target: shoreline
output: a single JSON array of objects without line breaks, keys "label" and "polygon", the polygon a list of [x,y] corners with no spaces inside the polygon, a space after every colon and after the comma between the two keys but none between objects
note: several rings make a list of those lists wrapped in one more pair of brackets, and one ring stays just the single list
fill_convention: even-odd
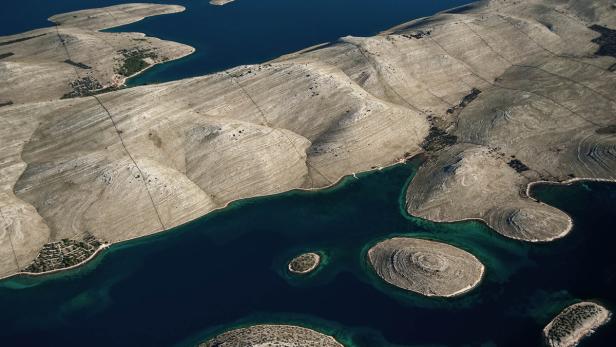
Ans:
[{"label": "shoreline", "polygon": [[[127,81],[132,78],[136,77],[142,74],[148,70],[157,66],[162,65],[183,59],[193,54],[197,51],[195,47],[189,46],[192,50],[186,54],[175,57],[166,61],[151,64],[145,68],[129,76],[126,76],[120,79],[120,83],[115,85],[111,85],[107,87],[92,91],[92,92],[96,93],[98,91],[103,90],[107,88],[133,88],[139,86],[131,86],[133,87],[127,85]],[[100,94],[106,94],[105,92]],[[141,34],[143,33],[138,33]],[[146,85],[148,84],[143,84]]]},{"label": "shoreline", "polygon": [[[368,270],[373,278],[372,280],[377,280],[381,285],[393,289],[402,293],[414,295],[421,297],[433,299],[455,299],[460,298],[482,284],[486,276],[486,265],[473,253],[457,245],[455,245],[441,239],[422,236],[412,236],[408,233],[396,233],[389,236],[375,240],[364,245],[361,252],[363,254],[362,258],[364,263],[364,271]],[[470,254],[477,262],[481,264],[481,272],[479,278],[473,283],[453,293],[446,295],[430,295],[402,288],[385,280],[378,274],[369,257],[369,252],[373,247],[382,242],[396,237],[407,238],[411,238],[424,240],[441,243],[457,248]]]},{"label": "shoreline", "polygon": [[[561,233],[552,238],[544,240],[529,240],[502,235],[495,230],[481,217],[474,217],[451,220],[433,220],[413,215],[407,211],[405,207],[401,208],[406,214],[408,216],[436,223],[455,223],[469,221],[478,221],[485,225],[499,235],[507,239],[536,244],[549,243],[567,236],[572,230],[575,224],[574,221],[570,215],[564,211],[558,210],[567,215],[568,223],[567,228]],[[552,206],[535,198],[531,193],[532,188],[536,185],[561,185],[566,186],[581,182],[596,182],[616,184],[616,179],[588,178],[573,178],[568,180],[559,182],[542,180],[534,181],[527,183],[525,191],[526,197],[536,202],[548,206]]]},{"label": "shoreline", "polygon": [[[289,272],[295,275],[306,275],[312,272],[320,266],[322,262],[322,255],[317,252],[307,252],[299,255],[289,261],[287,268]],[[307,269],[301,271],[293,270],[292,267],[293,261],[302,256],[304,255],[308,255],[313,256],[317,259],[316,260],[312,266],[311,266]]]},{"label": "shoreline", "polygon": [[[6,280],[22,276],[27,277],[40,277],[65,271],[76,269],[85,265],[96,258],[103,251],[115,245],[121,245],[132,241],[143,240],[149,237],[159,236],[164,233],[197,221],[210,215],[215,212],[220,212],[231,206],[231,204],[245,200],[271,197],[292,192],[317,192],[335,187],[342,183],[347,178],[351,178],[358,179],[357,174],[366,174],[384,170],[399,165],[404,165],[415,159],[419,158],[426,153],[422,152],[414,155],[398,159],[384,166],[379,166],[364,171],[354,172],[340,177],[327,186],[315,188],[296,188],[282,192],[254,196],[235,199],[228,202],[223,205],[212,210],[199,217],[173,227],[149,234],[135,237],[120,241],[115,243],[111,242],[100,246],[92,255],[85,260],[79,263],[66,268],[52,270],[40,273],[20,272],[5,276],[0,278],[0,282]],[[506,239],[530,243],[531,244],[541,244],[548,243],[566,236],[573,229],[574,223],[573,219],[563,211],[568,216],[569,224],[567,230],[553,238],[548,240],[527,240],[505,236],[499,233],[487,224],[485,220],[481,218],[465,218],[457,220],[447,221],[430,220],[410,214],[407,210],[405,206],[401,205],[401,210],[406,217],[418,218],[435,223],[457,223],[471,221],[475,221],[480,222],[492,230],[492,232]],[[569,180],[560,182],[548,181],[535,181],[527,183],[526,193],[527,197],[540,203],[545,204],[534,198],[529,193],[533,186],[542,184],[559,185],[571,185],[575,183],[587,181],[594,182],[616,183],[616,180],[606,179],[580,178],[574,178]],[[443,297],[450,298],[462,295],[474,288],[472,287],[466,290]],[[484,264],[480,280],[474,285],[477,286],[482,282],[485,275],[485,266]]]},{"label": "shoreline", "polygon": [[85,265],[96,258],[97,255],[112,245],[112,243],[103,243],[86,259],[78,263],[65,268],[50,270],[42,272],[37,273],[24,271],[16,274],[5,277],[0,278],[0,282],[6,279],[10,279],[11,277],[20,275],[27,277],[38,277],[66,271],[80,267]]},{"label": "shoreline", "polygon": [[383,170],[398,165],[405,164],[422,153],[406,158],[398,159],[390,164],[363,171],[356,172],[342,176],[332,183],[326,186],[315,188],[294,188],[286,191],[270,194],[259,195],[235,199],[228,202],[223,205],[212,210],[196,218],[173,227],[148,234],[131,238],[116,242],[110,242],[100,246],[92,255],[85,260],[79,263],[66,268],[56,269],[39,273],[19,272],[9,275],[0,278],[0,282],[22,276],[27,277],[41,277],[52,274],[79,268],[86,265],[104,250],[110,248],[115,245],[120,245],[133,241],[144,240],[150,237],[160,236],[164,233],[197,221],[210,215],[215,212],[221,212],[227,208],[233,203],[239,202],[244,200],[271,197],[281,194],[295,192],[317,192],[332,188],[342,183],[346,178],[353,177],[357,179],[356,175],[369,173]]}]

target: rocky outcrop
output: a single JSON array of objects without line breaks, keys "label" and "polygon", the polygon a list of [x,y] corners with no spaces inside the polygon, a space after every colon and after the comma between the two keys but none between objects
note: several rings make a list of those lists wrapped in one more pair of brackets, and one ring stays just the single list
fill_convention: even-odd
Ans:
[{"label": "rocky outcrop", "polygon": [[121,86],[127,78],[153,65],[183,57],[194,52],[194,48],[178,43],[165,41],[138,33],[112,33],[99,31],[138,21],[150,16],[180,12],[185,9],[180,6],[145,4],[126,4],[97,9],[79,11],[53,16],[49,20],[55,23],[54,27],[39,29],[20,34],[0,38],[0,54],[3,58],[0,62],[0,104],[9,100],[16,104],[83,96],[110,90]]},{"label": "rocky outcrop", "polygon": [[210,0],[210,4],[218,6],[222,6],[229,3],[235,1],[233,0]]},{"label": "rocky outcrop", "polygon": [[[566,235],[572,224],[567,214],[531,199],[525,191],[528,184],[539,180],[564,181],[574,178],[616,179],[615,99],[616,77],[609,69],[615,62],[614,56],[594,54],[611,43],[605,32],[598,32],[591,27],[616,28],[616,17],[608,0],[579,3],[531,0],[511,2],[494,0],[407,23],[371,38],[349,37],[258,65],[242,66],[207,76],[43,103],[25,103],[61,97],[76,86],[88,90],[97,83],[74,72],[94,75],[103,88],[113,79],[106,66],[128,72],[156,58],[151,51],[139,45],[117,54],[130,65],[103,64],[77,57],[87,46],[74,46],[55,37],[53,54],[37,58],[62,67],[34,82],[0,84],[0,179],[0,277],[16,273],[32,262],[45,244],[73,238],[86,232],[111,243],[159,232],[197,218],[236,199],[277,193],[297,188],[321,188],[332,184],[345,175],[391,164],[426,151],[428,159],[408,188],[406,209],[412,214],[437,221],[480,219],[505,236],[528,241],[547,241]],[[0,53],[9,51],[16,54],[0,60],[0,64],[10,64],[20,53],[13,46],[46,39],[52,33],[36,31],[0,40]],[[61,39],[63,30],[73,31],[78,21],[90,35],[120,35],[96,32],[108,24],[90,23],[79,14],[55,17]],[[121,5],[138,12],[116,19],[119,24],[144,15],[142,8],[169,12],[168,6]],[[188,53],[184,46],[168,42],[170,51]],[[43,80],[52,75],[53,94]],[[56,47],[66,47],[69,53],[60,57]]]},{"label": "rocky outcrop", "polygon": [[291,273],[298,274],[307,274],[315,270],[319,265],[321,261],[321,256],[317,253],[311,252],[307,252],[309,253],[304,253],[297,256],[290,261],[288,265],[288,269]]},{"label": "rocky outcrop", "polygon": [[551,347],[575,347],[585,337],[591,335],[595,330],[609,321],[611,314],[605,307],[593,302],[580,302],[566,308],[561,312],[544,328],[543,333],[547,345]]},{"label": "rocky outcrop", "polygon": [[[454,14],[443,13],[428,20],[418,21],[404,27],[431,32],[424,44],[434,50],[433,59],[447,65],[452,74],[449,81],[462,81],[482,92],[454,112],[445,115],[444,130],[456,142],[429,152],[432,158],[419,171],[407,191],[407,208],[410,214],[436,221],[448,222],[467,219],[481,219],[504,236],[527,241],[548,241],[566,235],[572,225],[569,217],[563,212],[534,200],[527,195],[527,185],[536,181],[562,182],[582,178],[614,180],[616,176],[616,135],[604,130],[615,124],[616,100],[612,96],[616,87],[616,76],[608,70],[614,59],[606,59],[609,45],[606,30],[597,30],[593,23],[614,27],[616,16],[608,1],[594,1],[586,7],[567,2],[524,1],[511,3],[491,1],[480,4],[465,12]],[[426,71],[435,70],[427,66]]]},{"label": "rocky outcrop", "polygon": [[400,288],[428,296],[450,297],[463,294],[477,286],[483,277],[484,267],[482,263],[470,253],[453,246],[444,243],[420,239],[401,237],[396,237],[378,243],[368,250],[368,259],[372,267],[378,276],[388,283]]},{"label": "rocky outcrop", "polygon": [[251,327],[237,329],[226,332],[210,340],[199,345],[201,347],[213,347],[217,346],[234,347],[280,346],[309,347],[315,346],[326,347],[340,347],[344,346],[331,337],[310,329],[288,325],[256,325]]}]

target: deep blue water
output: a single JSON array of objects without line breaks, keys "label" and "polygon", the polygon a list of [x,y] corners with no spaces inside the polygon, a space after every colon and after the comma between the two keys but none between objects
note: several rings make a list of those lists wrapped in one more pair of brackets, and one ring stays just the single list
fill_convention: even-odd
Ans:
[{"label": "deep blue water", "polygon": [[[598,299],[610,308],[616,308],[616,255],[613,250],[616,215],[616,185],[587,183],[570,186],[544,186],[536,190],[537,196],[570,213],[575,221],[575,229],[564,239],[547,244],[533,245],[504,238],[477,222],[438,224],[407,216],[401,208],[404,186],[415,171],[416,162],[361,175],[359,179],[347,178],[339,186],[319,192],[291,192],[270,197],[246,200],[167,233],[115,246],[95,261],[78,270],[42,278],[18,278],[0,282],[0,340],[6,346],[29,345],[80,346],[84,343],[95,346],[171,346],[188,346],[228,327],[254,323],[279,322],[306,325],[334,335],[349,346],[415,346],[419,345],[474,346],[540,346],[540,330],[555,314],[567,305],[582,299]],[[365,264],[366,248],[381,239],[402,234],[445,241],[471,251],[487,265],[485,281],[467,295],[453,299],[430,299],[396,289],[382,283]],[[287,275],[285,262],[304,250],[318,250],[327,253],[328,262],[315,276],[297,278]],[[589,339],[584,346],[609,346],[616,336],[612,323]]]},{"label": "deep blue water", "polygon": [[[129,84],[133,85],[168,81],[205,74],[244,64],[259,63],[318,44],[333,41],[345,35],[370,36],[401,23],[470,2],[466,0],[417,1],[413,0],[241,0],[222,6],[212,6],[205,0],[173,0],[163,1],[156,0],[148,2],[184,5],[188,9],[183,13],[151,17],[137,23],[114,29],[111,31],[132,31],[143,32],[149,35],[190,45],[198,49],[193,55],[176,62],[160,65],[131,80]],[[129,2],[125,0],[22,0],[18,1],[4,1],[0,13],[0,36],[51,25],[46,20],[50,15],[81,9],[98,7]]]},{"label": "deep blue water", "polygon": [[[230,327],[256,323],[296,323],[330,333],[349,346],[540,346],[540,331],[553,315],[570,303],[593,298],[616,310],[616,254],[613,249],[616,220],[616,184],[581,183],[570,186],[541,186],[534,191],[538,197],[568,212],[574,218],[575,228],[567,238],[547,244],[533,245],[503,238],[478,222],[435,224],[406,215],[401,207],[404,189],[417,166],[416,162],[344,180],[339,186],[319,192],[291,192],[270,197],[245,200],[167,233],[116,245],[85,267],[56,275],[34,278],[16,278],[0,282],[0,342],[2,346],[188,346]],[[199,52],[188,58],[154,68],[132,83],[147,83],[193,76],[241,64],[260,62],[344,35],[370,35],[402,22],[460,4],[467,1],[339,0],[241,0],[221,8],[208,5],[206,0],[166,1],[186,5],[187,12],[151,18],[122,28],[193,45]],[[382,283],[365,264],[366,248],[381,239],[402,234],[445,241],[471,251],[486,264],[487,274],[480,286],[465,296],[449,300],[430,299],[398,290]],[[23,0],[2,5],[0,35],[14,33],[48,25],[44,19],[56,13],[123,2],[111,0]],[[285,262],[305,250],[324,251],[328,262],[313,276],[298,278],[287,275]],[[616,338],[614,322],[586,341],[583,346],[612,346]]]}]

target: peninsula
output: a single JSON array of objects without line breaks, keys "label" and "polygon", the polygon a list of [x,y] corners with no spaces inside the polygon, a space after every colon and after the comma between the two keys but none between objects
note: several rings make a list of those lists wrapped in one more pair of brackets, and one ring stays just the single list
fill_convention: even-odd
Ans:
[{"label": "peninsula", "polygon": [[[54,249],[62,239],[79,248],[87,235],[100,244],[113,243],[168,230],[242,198],[273,194],[298,188],[317,189],[335,184],[342,176],[389,165],[422,153],[428,158],[408,188],[405,207],[412,215],[443,222],[480,218],[501,235],[525,241],[549,241],[566,235],[573,224],[566,213],[530,198],[526,188],[535,181],[565,182],[577,179],[615,180],[616,172],[616,121],[614,35],[616,16],[610,1],[559,2],[490,0],[403,24],[373,37],[346,37],[262,64],[241,66],[207,76],[95,94],[122,84],[124,78],[156,63],[190,54],[191,47],[133,34],[104,33],[97,30],[133,21],[148,15],[181,11],[177,6],[136,4],[51,17],[58,26],[0,39],[0,227],[0,278],[29,270],[44,249]],[[103,38],[116,44],[92,47]],[[114,9],[123,14],[115,18],[104,14]]]},{"label": "peninsula", "polygon": [[127,4],[98,9],[77,11],[53,16],[48,19],[56,25],[48,28],[39,29],[16,35],[0,38],[0,69],[0,104],[6,105],[46,101],[83,96],[112,90],[123,85],[126,79],[156,64],[181,58],[194,52],[192,47],[177,43],[146,36],[140,33],[120,33],[102,32],[102,30],[124,25],[141,20],[146,17],[180,12],[185,10],[180,6],[148,4]]}]

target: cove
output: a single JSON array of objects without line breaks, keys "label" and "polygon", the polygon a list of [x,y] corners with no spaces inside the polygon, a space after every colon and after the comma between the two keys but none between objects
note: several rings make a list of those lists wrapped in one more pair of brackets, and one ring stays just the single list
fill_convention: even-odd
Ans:
[{"label": "cove", "polygon": [[[616,305],[616,256],[612,250],[613,226],[616,221],[616,184],[585,182],[568,186],[540,185],[533,191],[537,197],[566,211],[575,221],[574,230],[565,239],[545,244],[529,244],[501,237],[479,222],[433,223],[406,215],[403,208],[403,193],[420,162],[413,161],[393,167],[346,178],[336,186],[320,191],[294,191],[274,196],[244,200],[169,232],[113,246],[93,262],[80,269],[44,277],[18,277],[0,282],[0,338],[4,345],[84,345],[104,346],[115,345],[190,346],[227,328],[256,323],[295,323],[331,334],[348,346],[407,346],[434,345],[537,346],[541,344],[541,329],[562,307],[582,299],[597,299],[613,310]],[[486,275],[482,283],[469,294],[453,299],[431,299],[396,289],[381,282],[366,265],[365,253],[373,243],[395,235],[407,235],[448,242],[475,254],[486,266]],[[286,272],[287,261],[305,250],[319,250],[327,255],[321,270],[308,277],[291,276]],[[586,341],[585,346],[604,346],[616,337],[616,330],[612,322]]]},{"label": "cove", "polygon": [[[212,6],[205,0],[151,0],[145,2],[183,5],[187,10],[181,13],[151,17],[139,22],[109,30],[118,32],[127,31],[143,32],[147,35],[191,45],[196,48],[196,53],[181,60],[159,65],[130,80],[130,86],[170,81],[207,74],[240,65],[259,63],[318,44],[334,41],[345,35],[371,36],[401,23],[472,2],[468,0],[412,1],[404,0],[237,0],[224,6]],[[57,1],[41,0],[6,1],[0,14],[0,35],[8,35],[51,25],[46,19],[52,15],[87,8],[101,7],[130,2],[126,0],[61,0]]]}]

